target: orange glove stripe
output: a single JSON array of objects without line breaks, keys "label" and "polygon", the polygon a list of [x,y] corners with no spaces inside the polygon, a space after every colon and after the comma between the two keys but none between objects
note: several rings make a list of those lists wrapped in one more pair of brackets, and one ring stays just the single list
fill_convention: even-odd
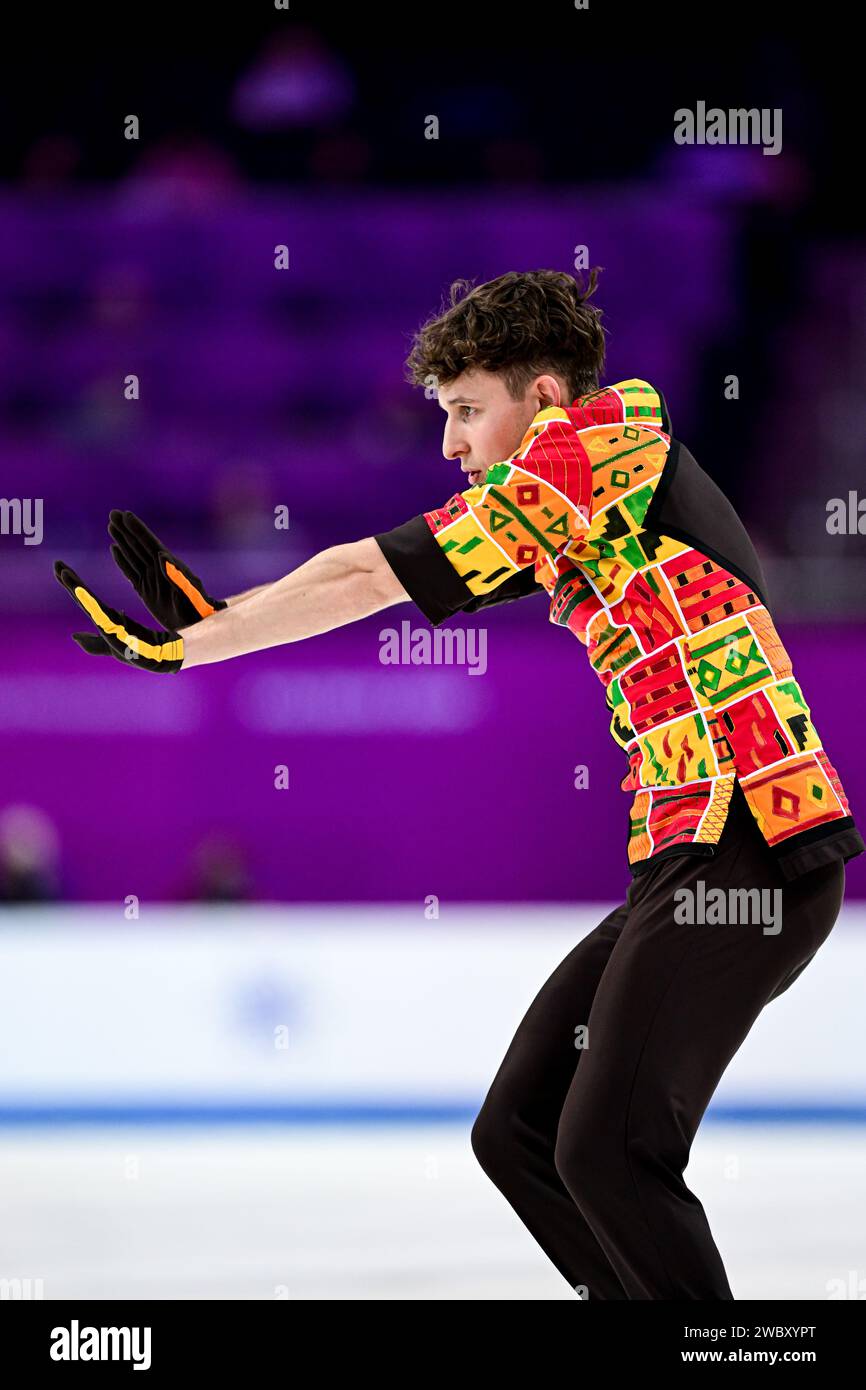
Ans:
[{"label": "orange glove stripe", "polygon": [[215,611],[214,607],[206,601],[203,596],[171,562],[167,562],[165,566],[165,572],[167,576],[181,591],[188,599],[201,617],[211,616]]}]

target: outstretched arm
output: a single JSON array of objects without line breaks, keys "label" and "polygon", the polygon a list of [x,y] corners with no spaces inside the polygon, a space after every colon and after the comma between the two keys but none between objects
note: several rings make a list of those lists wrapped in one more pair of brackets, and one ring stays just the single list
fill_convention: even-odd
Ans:
[{"label": "outstretched arm", "polygon": [[180,632],[184,645],[184,668],[217,662],[271,647],[301,640],[352,622],[409,598],[374,539],[366,539],[333,547],[321,552],[281,579]]},{"label": "outstretched arm", "polygon": [[209,597],[199,579],[130,513],[112,513],[115,558],[155,616],[165,622],[163,631],[150,629],[100,601],[62,560],[55,563],[55,576],[96,625],[97,633],[73,633],[73,638],[86,651],[136,663],[140,669],[170,673],[297,641],[344,625],[410,599],[435,626],[456,612],[522,597],[538,589],[533,572],[545,561],[554,562],[565,542],[586,533],[592,508],[592,467],[568,411],[550,406],[536,415],[515,455],[487,469],[484,482],[452,497],[441,509],[419,515],[402,525],[352,543],[330,547],[272,585],[237,596],[230,604]]},{"label": "outstretched arm", "polygon": [[301,639],[342,626],[409,598],[374,538],[366,538],[360,541],[332,547],[317,555],[280,580],[230,606],[224,606],[188,626],[159,631],[151,629],[101,601],[65,562],[55,561],[55,577],[93,621],[97,633],[73,633],[74,640],[88,652],[107,655],[149,671],[176,673],[183,667],[208,664]]}]

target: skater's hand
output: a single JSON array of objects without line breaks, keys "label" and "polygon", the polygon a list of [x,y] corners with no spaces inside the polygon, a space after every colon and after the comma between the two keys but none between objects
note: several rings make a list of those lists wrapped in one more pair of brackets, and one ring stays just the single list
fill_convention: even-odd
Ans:
[{"label": "skater's hand", "polygon": [[210,597],[199,578],[153,534],[133,512],[114,509],[110,512],[108,530],[113,542],[111,552],[115,562],[133,586],[147,609],[164,629],[177,630],[190,626],[217,611],[227,607],[227,602]]},{"label": "skater's hand", "polygon": [[55,577],[94,623],[97,631],[73,633],[73,638],[86,652],[96,655],[112,655],[115,659],[148,671],[171,673],[179,671],[183,663],[184,643],[177,630],[161,631],[149,629],[97,599],[74,571],[61,561],[56,561],[54,568]]}]

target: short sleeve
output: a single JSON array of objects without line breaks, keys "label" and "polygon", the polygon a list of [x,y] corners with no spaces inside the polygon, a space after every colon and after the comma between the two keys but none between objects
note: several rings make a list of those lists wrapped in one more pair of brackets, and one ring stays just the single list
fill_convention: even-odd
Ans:
[{"label": "short sleeve", "polygon": [[508,460],[490,466],[482,483],[452,496],[442,508],[419,515],[402,526],[374,536],[406,591],[434,626],[456,611],[473,611],[489,603],[511,601],[539,590],[534,571],[545,559],[556,555],[568,542],[587,533],[592,511],[592,467],[571,417],[566,409],[552,406],[535,416],[517,452]]},{"label": "short sleeve", "polygon": [[522,570],[485,595],[476,596],[452,569],[436,541],[423,514],[399,526],[374,536],[386,559],[407,593],[431,624],[437,626],[458,612],[474,613],[480,609],[547,592],[536,580],[533,569]]},{"label": "short sleeve", "polygon": [[423,513],[392,529],[373,536],[394,573],[407,593],[431,624],[437,626],[454,614],[462,610],[473,598],[472,592],[454,571],[434,538]]}]

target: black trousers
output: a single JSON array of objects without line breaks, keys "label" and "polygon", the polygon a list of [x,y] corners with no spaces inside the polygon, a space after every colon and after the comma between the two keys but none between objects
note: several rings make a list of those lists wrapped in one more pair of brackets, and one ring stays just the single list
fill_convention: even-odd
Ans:
[{"label": "black trousers", "polygon": [[[738,786],[714,857],[676,856],[632,879],[626,899],[567,955],[535,997],[510,1044],[471,1131],[474,1155],[556,1267],[583,1299],[734,1299],[702,1205],[682,1180],[694,1134],[722,1075],[764,1006],[789,988],[834,927],[844,896],[845,868],[838,860],[790,881],[783,880]],[[722,921],[686,921],[689,888],[697,914],[713,888],[725,890]],[[763,889],[764,923],[742,905],[732,908],[730,889]],[[766,917],[781,908],[779,930]]]}]

